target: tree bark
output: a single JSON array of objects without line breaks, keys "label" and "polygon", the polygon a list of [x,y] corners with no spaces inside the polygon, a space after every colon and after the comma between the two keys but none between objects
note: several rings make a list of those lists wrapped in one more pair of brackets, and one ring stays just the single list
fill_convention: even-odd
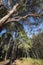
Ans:
[{"label": "tree bark", "polygon": [[[10,17],[10,15],[11,17],[13,13],[17,12],[17,8],[18,9],[24,5],[22,4],[16,4],[10,12],[9,10],[9,13],[0,20],[0,27],[5,23],[7,23],[7,21]],[[20,21],[22,19],[26,19],[28,17],[39,17],[43,16],[43,14],[28,14],[22,17],[21,16],[17,19],[14,18],[13,21]]]},{"label": "tree bark", "polygon": [[11,15],[17,11],[17,8],[19,4],[16,4],[10,12],[0,20],[0,27],[1,27],[3,23],[7,22],[7,21]]}]

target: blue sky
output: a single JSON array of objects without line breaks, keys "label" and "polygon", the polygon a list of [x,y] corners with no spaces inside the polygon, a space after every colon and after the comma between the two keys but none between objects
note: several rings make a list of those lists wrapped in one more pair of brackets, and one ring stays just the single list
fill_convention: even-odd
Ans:
[{"label": "blue sky", "polygon": [[[24,25],[25,32],[26,32],[28,37],[29,35],[31,38],[32,34],[36,34],[35,35],[39,33],[39,32],[43,32],[43,21],[42,19],[40,22],[42,21],[42,23],[38,26],[31,26],[33,27],[31,32],[31,27],[28,26],[30,25]],[[30,20],[29,21],[33,22],[37,22],[35,21],[34,20],[32,17],[28,19]]]},{"label": "blue sky", "polygon": [[[25,33],[26,32],[28,37],[31,37],[33,35],[31,34],[36,34],[43,31],[43,19],[42,22],[39,26],[33,26],[33,28],[31,32],[31,27],[28,27],[30,26],[26,24],[22,25],[24,26]],[[6,32],[6,29],[5,29],[1,31],[0,34],[1,35]],[[28,19],[30,20],[28,21],[35,22],[33,18],[32,17]],[[40,31],[38,31],[39,29]],[[40,30],[40,29],[41,29],[42,30]]]},{"label": "blue sky", "polygon": [[[43,32],[43,19],[42,21],[42,25],[41,23],[38,27],[34,26],[32,30],[33,31],[29,31],[31,30],[29,26],[25,24],[24,25],[25,32],[27,33],[27,36],[31,36],[33,33],[37,34],[38,32],[37,31],[38,29],[42,29]],[[34,22],[36,21],[31,17],[27,19],[29,19],[29,21]],[[4,1],[4,5],[7,6],[8,4],[7,5],[7,0],[2,0]],[[1,31],[3,32],[0,32],[0,35],[6,32],[5,28],[4,30]],[[39,9],[38,14],[40,11]],[[5,1],[6,1],[6,2],[5,3]],[[40,20],[40,22],[41,22],[41,21]]]}]

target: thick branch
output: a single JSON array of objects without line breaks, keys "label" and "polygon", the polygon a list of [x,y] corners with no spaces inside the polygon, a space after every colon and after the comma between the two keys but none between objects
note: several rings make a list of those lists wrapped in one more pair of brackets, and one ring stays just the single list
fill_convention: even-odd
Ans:
[{"label": "thick branch", "polygon": [[[18,17],[18,19],[15,19],[15,18],[11,19],[11,20],[8,20],[10,16],[12,16],[13,13],[15,13],[19,7],[20,8],[23,5],[17,4],[13,8],[7,15],[3,17],[0,21],[0,28],[2,26],[3,23],[13,22],[12,21],[19,21],[23,19],[26,19],[27,17],[40,17],[40,16],[43,16],[43,14],[28,14],[22,17]],[[7,21],[8,20],[8,21]]]},{"label": "thick branch", "polygon": [[17,6],[18,8],[19,4],[16,4],[10,12],[0,20],[0,26],[2,26],[2,24],[6,22],[13,13],[17,11]]},{"label": "thick branch", "polygon": [[24,20],[28,17],[39,17],[43,16],[43,14],[38,14],[40,15],[36,14],[29,14],[27,15],[26,15],[22,17],[19,16],[17,19],[13,18],[11,18],[6,22],[4,23],[12,22],[16,21],[17,22],[21,20]]}]

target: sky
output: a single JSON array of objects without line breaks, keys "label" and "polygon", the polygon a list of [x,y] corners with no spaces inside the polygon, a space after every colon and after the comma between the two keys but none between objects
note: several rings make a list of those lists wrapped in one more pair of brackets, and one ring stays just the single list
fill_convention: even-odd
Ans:
[{"label": "sky", "polygon": [[[37,27],[38,26],[34,26],[31,32],[31,27],[30,27],[26,24],[22,25],[24,26],[24,29],[27,34],[27,36],[30,36],[30,38],[32,34],[36,34],[41,31],[43,31],[43,21],[42,19],[42,24],[41,24]],[[36,21],[31,17],[29,18],[28,18],[31,23],[32,21],[32,23]],[[0,35],[6,32],[6,30],[5,29],[1,31],[0,34]],[[2,0],[4,1],[4,5],[7,6],[8,4],[7,5],[7,0]],[[38,29],[42,29],[42,30],[38,31]],[[37,11],[40,12],[40,11],[41,10]],[[5,3],[5,1],[6,1],[6,2]],[[41,21],[40,20],[40,22],[41,22]]]},{"label": "sky", "polygon": [[[28,26],[30,25],[24,24],[23,26],[26,33],[28,37],[31,37],[33,33],[34,34],[38,34],[38,33],[43,31],[43,22],[37,27],[38,26],[33,26],[33,27],[32,31],[30,27]],[[0,36],[1,35],[6,32],[6,29],[4,29],[0,32]],[[34,19],[32,18],[29,19],[31,20],[29,21],[34,22]],[[40,29],[41,29],[41,30],[40,31]]]},{"label": "sky", "polygon": [[[24,25],[25,32],[26,32],[28,37],[31,37],[33,33],[34,35],[35,33],[35,35],[39,33],[39,32],[43,32],[43,19],[42,22],[39,26],[31,26],[33,27],[31,31],[31,27],[28,26],[30,25]],[[32,18],[29,19],[31,20],[29,21],[34,22],[34,19]]]}]

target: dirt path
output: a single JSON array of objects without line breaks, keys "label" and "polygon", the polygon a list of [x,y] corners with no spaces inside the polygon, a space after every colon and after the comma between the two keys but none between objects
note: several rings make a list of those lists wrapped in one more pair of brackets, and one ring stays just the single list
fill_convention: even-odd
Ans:
[{"label": "dirt path", "polygon": [[[13,65],[25,65],[23,64],[22,64],[20,60],[15,60],[15,62],[13,62]],[[2,61],[1,60],[0,65],[9,65],[6,63],[9,63],[9,60],[5,60],[7,61]]]},{"label": "dirt path", "polygon": [[[16,59],[13,63],[12,65],[43,65],[43,60],[40,60],[28,58],[27,59],[23,58],[25,59]],[[9,65],[9,60],[4,61],[0,62],[0,65]]]},{"label": "dirt path", "polygon": [[10,61],[8,60],[4,61],[2,61],[1,60],[0,65],[5,65]]}]

